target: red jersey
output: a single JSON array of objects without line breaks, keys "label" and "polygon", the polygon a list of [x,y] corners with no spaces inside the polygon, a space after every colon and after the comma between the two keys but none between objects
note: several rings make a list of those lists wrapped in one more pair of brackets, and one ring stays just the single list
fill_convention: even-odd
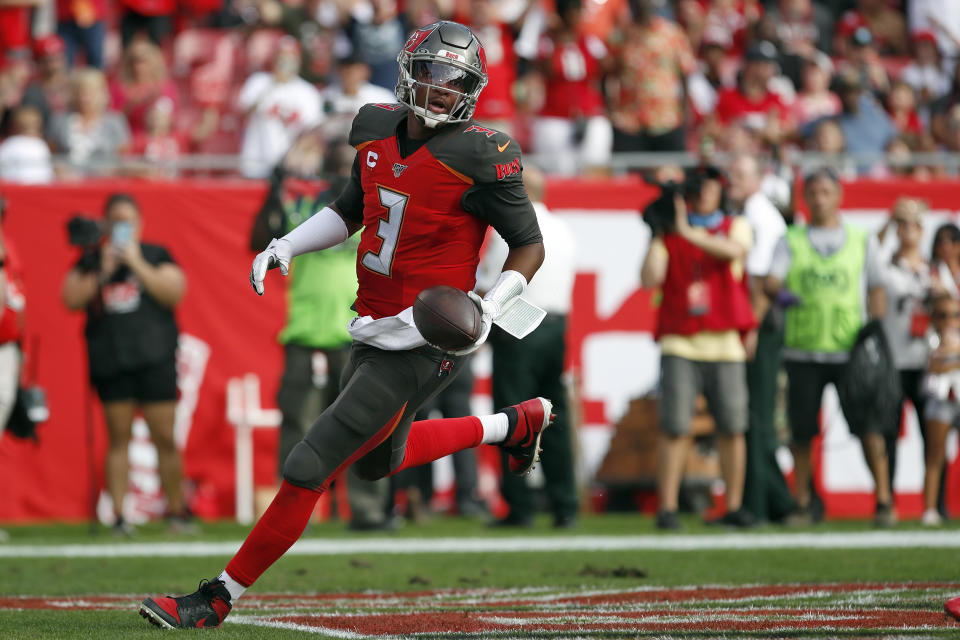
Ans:
[{"label": "red jersey", "polygon": [[782,123],[786,121],[788,116],[788,110],[778,95],[768,90],[759,101],[748,100],[738,87],[724,89],[719,95],[716,110],[717,116],[722,124],[727,124],[737,121],[750,129],[758,130],[763,128],[768,117],[777,117]]},{"label": "red jersey", "polygon": [[358,289],[356,309],[360,316],[385,317],[395,315],[412,305],[419,291],[433,286],[446,285],[465,291],[473,290],[482,242],[489,222],[464,210],[464,194],[475,185],[494,184],[505,187],[521,178],[520,151],[518,145],[503,133],[468,122],[444,127],[415,151],[402,158],[396,131],[399,124],[407,118],[407,107],[399,104],[371,104],[363,107],[354,121],[349,141],[358,151],[357,164],[362,192],[362,225],[357,261]]},{"label": "red jersey", "polygon": [[540,59],[546,64],[547,70],[544,107],[540,111],[541,116],[566,118],[595,116],[605,113],[604,101],[598,85],[601,70],[600,61],[608,54],[605,45],[595,36],[581,36],[574,42],[557,43],[545,35],[540,44]]},{"label": "red jersey", "polygon": [[[663,239],[669,256],[666,276],[662,287],[663,295],[658,318],[657,337],[668,335],[690,336],[703,331],[749,330],[757,326],[750,302],[746,276],[736,279],[731,270],[731,263],[711,256],[677,234],[666,234]],[[727,215],[721,224],[709,233],[727,235],[734,219]]]}]

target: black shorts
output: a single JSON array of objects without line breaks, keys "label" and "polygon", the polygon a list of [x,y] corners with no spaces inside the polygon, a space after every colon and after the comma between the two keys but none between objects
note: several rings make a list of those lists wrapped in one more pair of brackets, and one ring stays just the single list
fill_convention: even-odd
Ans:
[{"label": "black shorts", "polygon": [[135,400],[144,403],[175,401],[177,397],[177,383],[176,364],[174,358],[164,362],[135,370],[124,372],[112,377],[92,379],[92,384],[96,389],[102,402],[108,402],[124,400]]},{"label": "black shorts", "polygon": [[[788,388],[787,409],[790,426],[792,441],[799,444],[808,444],[819,432],[819,419],[823,392],[827,384],[837,384],[845,373],[846,364],[786,361],[784,364],[788,377],[789,384]],[[853,424],[847,419],[849,429],[854,436],[861,437],[868,434],[881,432],[880,424]],[[846,417],[847,413],[841,400],[840,407]]]}]

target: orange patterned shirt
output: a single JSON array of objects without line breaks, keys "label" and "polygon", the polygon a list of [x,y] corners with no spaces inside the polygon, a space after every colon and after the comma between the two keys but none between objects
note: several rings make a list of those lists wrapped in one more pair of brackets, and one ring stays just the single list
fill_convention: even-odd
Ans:
[{"label": "orange patterned shirt", "polygon": [[617,54],[617,59],[620,69],[620,88],[614,99],[612,118],[614,126],[631,134],[643,130],[652,135],[662,134],[684,125],[684,77],[697,69],[696,62],[688,38],[682,29],[666,19],[654,16],[646,30],[633,25]]}]

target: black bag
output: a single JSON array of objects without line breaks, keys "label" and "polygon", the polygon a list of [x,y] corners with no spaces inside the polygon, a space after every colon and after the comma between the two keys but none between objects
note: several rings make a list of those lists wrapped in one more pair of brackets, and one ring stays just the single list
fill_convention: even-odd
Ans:
[{"label": "black bag", "polygon": [[30,439],[38,443],[38,438],[36,430],[38,425],[46,421],[49,417],[44,390],[37,386],[26,387],[20,386],[18,390],[16,400],[7,424],[7,429],[13,436],[23,439]]},{"label": "black bag", "polygon": [[843,413],[853,434],[858,436],[867,432],[877,432],[888,435],[899,432],[902,402],[902,390],[899,372],[895,366],[887,338],[879,320],[871,320],[859,332],[837,389]]}]

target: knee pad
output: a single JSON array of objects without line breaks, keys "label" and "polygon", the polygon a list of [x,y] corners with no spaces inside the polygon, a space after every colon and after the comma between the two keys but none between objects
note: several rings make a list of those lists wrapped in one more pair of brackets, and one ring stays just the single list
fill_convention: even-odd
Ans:
[{"label": "knee pad", "polygon": [[300,441],[293,449],[286,459],[283,468],[283,479],[293,485],[314,490],[320,487],[334,470],[326,468],[324,462],[315,450],[304,441]]}]

